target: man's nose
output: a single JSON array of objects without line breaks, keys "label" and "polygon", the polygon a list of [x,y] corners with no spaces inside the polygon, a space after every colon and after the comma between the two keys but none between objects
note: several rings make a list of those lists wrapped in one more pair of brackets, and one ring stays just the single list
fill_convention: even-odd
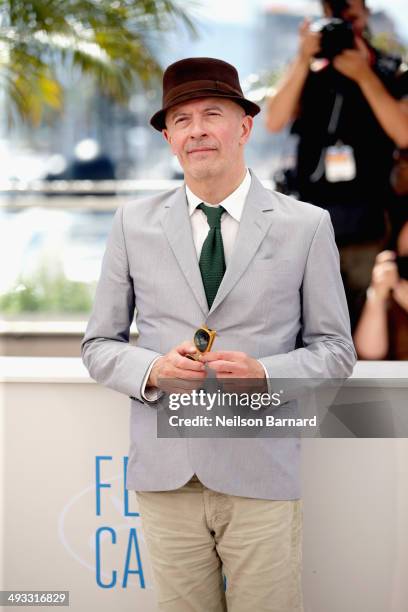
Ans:
[{"label": "man's nose", "polygon": [[205,125],[204,124],[203,118],[199,116],[197,116],[192,119],[190,126],[190,136],[194,138],[201,138],[201,137],[206,135],[207,134]]}]

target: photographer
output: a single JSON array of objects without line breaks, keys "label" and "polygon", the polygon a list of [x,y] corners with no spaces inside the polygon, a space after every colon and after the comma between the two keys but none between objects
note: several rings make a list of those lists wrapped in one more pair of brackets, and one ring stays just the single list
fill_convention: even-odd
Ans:
[{"label": "photographer", "polygon": [[386,250],[377,255],[376,262],[372,272],[372,278],[364,308],[354,336],[355,345],[358,355],[362,359],[389,359],[408,360],[408,220],[404,225],[397,239],[397,252]]},{"label": "photographer", "polygon": [[340,23],[302,24],[300,31],[299,51],[273,97],[268,98],[266,124],[269,131],[278,132],[293,120],[291,131],[299,137],[294,175],[294,190],[300,199],[322,207],[330,212],[340,253],[342,274],[349,304],[352,327],[356,323],[376,255],[383,248],[385,233],[385,210],[393,205],[394,196],[390,184],[394,147],[408,147],[408,100],[402,98],[408,92],[407,75],[399,59],[385,54],[372,47],[368,39],[367,28],[369,12],[363,0],[329,0],[322,3],[325,17],[340,19]]}]

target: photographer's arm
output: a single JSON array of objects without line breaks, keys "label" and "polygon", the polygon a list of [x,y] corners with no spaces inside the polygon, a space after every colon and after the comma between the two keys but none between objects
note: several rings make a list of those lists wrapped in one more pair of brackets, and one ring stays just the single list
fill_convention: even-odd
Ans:
[{"label": "photographer's arm", "polygon": [[397,100],[390,95],[376,75],[371,71],[360,83],[360,87],[362,91],[383,129],[399,148],[403,149],[408,147],[408,100]]},{"label": "photographer's arm", "polygon": [[408,100],[396,100],[386,89],[369,64],[367,48],[362,40],[356,38],[357,49],[347,50],[334,59],[334,68],[357,83],[383,129],[399,148],[408,148]]},{"label": "photographer's arm", "polygon": [[387,300],[380,295],[371,287],[367,293],[367,299],[360,317],[354,336],[354,343],[359,358],[365,360],[380,360],[385,359],[388,351],[387,305]]},{"label": "photographer's arm", "polygon": [[310,32],[309,27],[309,22],[305,20],[300,29],[300,41],[298,54],[286,73],[278,86],[275,94],[267,99],[266,110],[266,126],[269,132],[278,132],[284,128],[287,124],[295,118],[299,102],[308,73],[311,59],[319,49],[320,45],[320,34]]},{"label": "photographer's arm", "polygon": [[370,286],[367,292],[367,299],[354,334],[354,341],[358,356],[365,360],[378,360],[385,359],[389,349],[388,322],[388,302],[391,292],[398,284],[399,279],[397,266],[395,262],[396,253],[390,251],[383,251],[377,255]]}]

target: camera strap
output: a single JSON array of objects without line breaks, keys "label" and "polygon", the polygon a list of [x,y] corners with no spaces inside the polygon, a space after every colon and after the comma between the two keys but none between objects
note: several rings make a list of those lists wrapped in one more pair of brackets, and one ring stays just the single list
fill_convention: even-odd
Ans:
[{"label": "camera strap", "polygon": [[[328,136],[333,136],[337,129],[339,122],[340,114],[343,106],[344,98],[343,94],[336,92],[335,100],[334,101],[331,115],[328,126],[327,132]],[[327,146],[323,146],[320,157],[317,165],[315,169],[309,178],[312,183],[316,182],[322,178],[325,173],[326,167],[326,160]]]},{"label": "camera strap", "polygon": [[330,136],[335,134],[338,126],[340,115],[344,100],[344,96],[341,93],[337,92],[334,102],[331,117],[329,123],[328,129],[328,133]]},{"label": "camera strap", "polygon": [[[310,182],[317,182],[325,175],[327,182],[331,183],[352,181],[356,176],[356,165],[353,148],[343,143],[339,140],[334,145],[323,147],[316,169],[310,176]],[[343,106],[344,98],[342,94],[337,91],[327,131],[328,137],[333,137],[337,130],[341,111]]]}]

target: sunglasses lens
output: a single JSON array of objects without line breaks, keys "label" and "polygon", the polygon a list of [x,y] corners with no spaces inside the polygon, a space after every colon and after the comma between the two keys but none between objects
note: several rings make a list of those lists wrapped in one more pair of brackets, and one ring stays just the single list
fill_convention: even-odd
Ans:
[{"label": "sunglasses lens", "polygon": [[194,336],[194,343],[197,348],[200,352],[205,352],[209,344],[210,339],[210,335],[204,329],[200,329],[198,330],[197,330]]}]

